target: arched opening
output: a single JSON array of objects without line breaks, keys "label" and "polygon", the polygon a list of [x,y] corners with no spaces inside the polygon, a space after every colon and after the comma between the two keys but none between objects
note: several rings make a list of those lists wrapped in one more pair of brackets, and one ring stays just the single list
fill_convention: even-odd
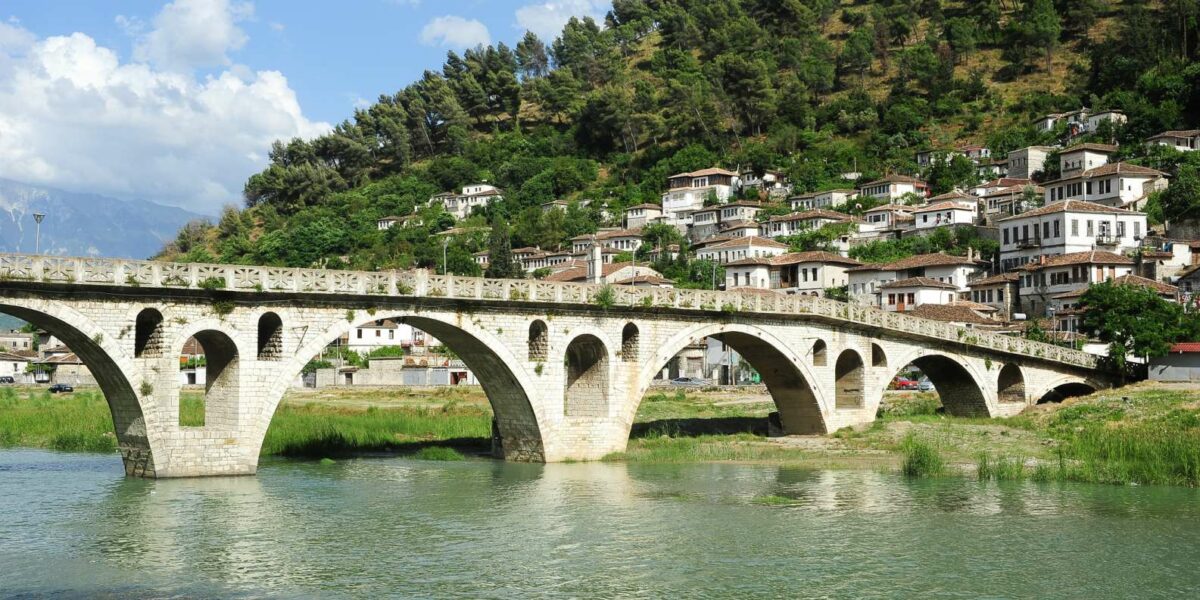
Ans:
[{"label": "arched opening", "polygon": [[998,398],[999,402],[1022,403],[1026,401],[1025,381],[1019,365],[1012,363],[1008,363],[1000,371],[997,384]]},{"label": "arched opening", "polygon": [[135,357],[158,357],[162,355],[163,333],[163,317],[160,311],[153,308],[146,308],[137,315],[135,323],[134,350]]},{"label": "arched opening", "polygon": [[[636,438],[668,431],[675,435],[699,435],[749,433],[757,435],[809,435],[826,433],[826,426],[818,398],[800,366],[807,362],[807,356],[791,355],[786,347],[778,346],[762,332],[728,331],[722,332],[714,325],[715,332],[708,334],[708,339],[720,342],[721,346],[708,346],[714,354],[717,350],[731,366],[735,365],[740,375],[737,380],[747,384],[763,383],[771,401],[766,406],[756,403],[739,409],[737,416],[696,416],[662,417],[662,402],[707,403],[703,382],[664,382],[648,387],[635,415],[631,435]],[[681,349],[695,346],[698,339],[706,339],[699,333],[695,338],[677,341],[674,345],[655,349],[655,357],[665,367]]]},{"label": "arched opening", "polygon": [[22,320],[60,340],[79,360],[99,388],[111,414],[117,449],[120,454],[127,475],[151,477],[155,475],[154,459],[147,433],[147,426],[134,385],[143,382],[131,382],[102,344],[106,341],[100,331],[85,330],[87,323],[70,324],[80,315],[69,315],[69,311],[65,309],[52,315],[40,310],[7,303],[0,303],[0,312]]},{"label": "arched opening", "polygon": [[817,339],[812,348],[812,362],[814,366],[827,366],[827,344],[822,340]]},{"label": "arched opening", "polygon": [[260,317],[258,323],[257,348],[257,356],[259,360],[278,360],[282,357],[283,335],[283,324],[280,316],[273,312],[267,312]]},{"label": "arched opening", "polygon": [[239,356],[237,346],[228,335],[216,330],[205,330],[195,334],[192,339],[185,342],[184,351],[180,363],[185,369],[184,377],[196,377],[185,381],[191,384],[203,384],[205,390],[202,401],[198,404],[188,395],[180,392],[179,425],[185,427],[210,427],[223,430],[236,428],[238,420],[239,378]]},{"label": "arched opening", "polygon": [[1069,398],[1088,395],[1093,393],[1097,390],[1093,386],[1080,382],[1073,382],[1057,386],[1047,392],[1038,400],[1037,404],[1050,403],[1058,403]]},{"label": "arched opening", "polygon": [[633,323],[627,323],[622,330],[622,359],[626,361],[634,361],[638,360],[640,340],[638,327]]},{"label": "arched opening", "polygon": [[848,349],[840,354],[835,365],[835,406],[840,409],[845,408],[860,408],[864,405],[865,389],[865,368],[861,357],[856,351]]},{"label": "arched opening", "polygon": [[880,345],[872,343],[871,347],[872,351],[872,367],[887,367],[887,359],[886,354]]},{"label": "arched opening", "polygon": [[607,351],[601,339],[589,334],[577,336],[567,347],[565,357],[566,376],[564,406],[564,414],[569,417],[601,417],[607,415],[607,405],[609,382],[609,364]]},{"label": "arched opening", "polygon": [[[394,438],[365,445],[337,446],[331,450],[318,443],[282,442],[266,432],[272,453],[322,457],[338,452],[365,450],[413,451],[429,446],[453,446],[469,452],[491,452],[494,457],[517,461],[544,461],[545,455],[538,417],[523,386],[538,385],[543,369],[534,367],[531,374],[518,369],[526,352],[481,339],[456,324],[428,316],[378,312],[369,320],[357,323],[339,323],[296,351],[312,359],[301,369],[307,385],[318,388],[369,386],[373,388],[407,386],[408,390],[378,410],[419,411],[424,415],[436,407],[452,424],[414,425],[403,419],[396,426]],[[537,320],[530,325],[531,338],[547,339],[546,324]],[[268,411],[277,412],[285,385],[275,385],[278,395],[268,400]],[[293,381],[300,373],[293,371],[278,375],[284,381]],[[342,407],[341,410],[366,411],[370,406]]]},{"label": "arched opening", "polygon": [[[906,365],[896,373],[910,375],[915,378],[914,384],[921,391],[936,392],[946,413],[956,416],[973,417],[985,417],[990,416],[985,397],[981,387],[964,365],[954,359],[938,354],[921,356]],[[927,379],[933,389],[926,389],[922,383]]]},{"label": "arched opening", "polygon": [[544,321],[540,320],[535,320],[530,324],[528,338],[528,359],[532,362],[538,362],[547,360],[549,341],[548,327]]}]

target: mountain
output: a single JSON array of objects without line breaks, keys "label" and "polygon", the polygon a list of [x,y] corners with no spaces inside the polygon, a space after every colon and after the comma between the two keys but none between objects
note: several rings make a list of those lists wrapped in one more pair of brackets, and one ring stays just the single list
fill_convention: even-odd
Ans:
[{"label": "mountain", "polygon": [[0,252],[16,252],[33,253],[35,249],[35,225],[33,213],[38,212],[47,215],[41,226],[41,251],[48,254],[78,256],[101,256],[145,259],[160,251],[166,242],[175,238],[176,233],[185,223],[201,216],[179,208],[163,206],[144,200],[123,200],[94,194],[76,193],[0,179]]}]

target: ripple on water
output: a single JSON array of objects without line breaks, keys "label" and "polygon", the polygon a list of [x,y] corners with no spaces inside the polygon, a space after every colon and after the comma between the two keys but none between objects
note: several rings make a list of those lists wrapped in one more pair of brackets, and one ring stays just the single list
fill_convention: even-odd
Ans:
[{"label": "ripple on water", "polygon": [[148,481],[123,478],[117,457],[3,450],[0,459],[0,565],[4,565],[3,594],[111,596],[311,596],[610,597],[686,595],[705,598],[764,597],[1189,597],[1200,591],[1200,577],[1192,564],[1200,549],[1200,505],[1196,490],[1022,483],[983,483],[961,479],[911,480],[873,471],[819,471],[748,465],[516,465],[490,461],[428,462],[393,458],[348,460],[328,463],[265,461],[257,477]]}]

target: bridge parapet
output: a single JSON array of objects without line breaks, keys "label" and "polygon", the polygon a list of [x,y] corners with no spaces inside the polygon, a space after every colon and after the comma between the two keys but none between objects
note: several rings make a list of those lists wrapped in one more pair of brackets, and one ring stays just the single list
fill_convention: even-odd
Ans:
[{"label": "bridge parapet", "polygon": [[810,315],[849,325],[872,327],[1090,369],[1098,367],[1096,355],[1016,337],[816,297],[731,291],[693,290],[468,277],[432,274],[425,270],[368,272],[256,266],[158,262],[116,259],[0,254],[0,282],[13,281],[86,286],[120,286],[139,288],[226,290],[240,292],[416,297],[587,305],[602,307],[623,307],[780,315]]}]

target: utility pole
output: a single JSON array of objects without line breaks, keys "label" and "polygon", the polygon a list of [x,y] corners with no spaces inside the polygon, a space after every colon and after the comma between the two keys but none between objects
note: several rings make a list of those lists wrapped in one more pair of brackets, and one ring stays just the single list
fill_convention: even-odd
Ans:
[{"label": "utility pole", "polygon": [[447,275],[448,273],[447,252],[449,240],[448,236],[444,238],[443,249],[443,275]]},{"label": "utility pole", "polygon": [[42,222],[46,215],[42,213],[32,213],[36,223],[35,244],[35,254],[40,254],[40,226]]}]

